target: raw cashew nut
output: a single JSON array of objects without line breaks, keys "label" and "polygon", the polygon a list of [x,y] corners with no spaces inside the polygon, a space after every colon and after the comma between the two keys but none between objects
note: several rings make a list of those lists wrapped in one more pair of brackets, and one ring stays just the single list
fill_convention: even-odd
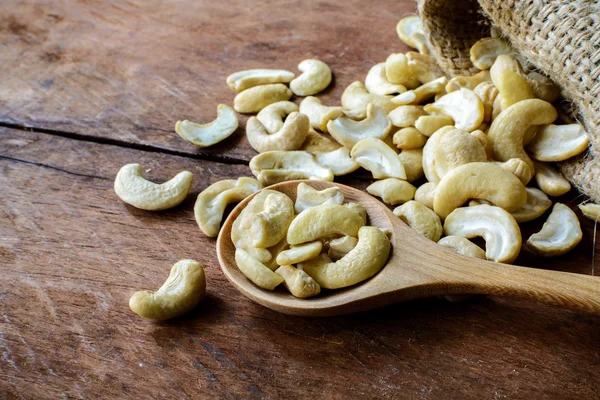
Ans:
[{"label": "raw cashew nut", "polygon": [[511,263],[518,257],[521,247],[522,242],[520,229],[514,218],[507,212],[499,207],[483,205],[472,207],[466,207],[458,208],[448,215],[445,221],[444,228],[444,232],[446,236],[461,236],[466,238],[483,237],[486,243],[486,258],[491,261],[503,263]]},{"label": "raw cashew nut", "polygon": [[332,79],[332,72],[328,65],[319,60],[313,59],[308,59],[301,62],[297,68],[303,73],[290,82],[290,87],[294,94],[298,96],[308,96],[316,94],[328,87]]},{"label": "raw cashew nut", "polygon": [[386,80],[393,84],[399,84],[409,89],[413,89],[419,86],[420,82],[413,76],[411,74],[409,70],[407,57],[401,53],[391,54],[387,59],[385,65]]},{"label": "raw cashew nut", "polygon": [[269,135],[272,135],[280,131],[284,124],[284,118],[294,112],[298,112],[299,108],[295,103],[288,101],[282,101],[268,105],[259,112],[256,117],[263,125]]},{"label": "raw cashew nut", "polygon": [[259,261],[255,259],[247,252],[240,248],[237,248],[235,252],[235,260],[237,265],[240,270],[248,279],[261,288],[268,290],[274,290],[276,286],[277,286],[285,280],[282,277],[274,272]]},{"label": "raw cashew nut", "polygon": [[316,241],[302,244],[291,248],[282,252],[278,255],[276,260],[277,264],[282,265],[290,265],[304,262],[312,259],[316,257],[320,254],[323,247],[322,241]]},{"label": "raw cashew nut", "polygon": [[427,182],[423,184],[416,190],[414,198],[416,201],[433,210],[434,204],[434,197],[437,184],[431,182]]},{"label": "raw cashew nut", "polygon": [[583,127],[579,124],[557,125],[550,125],[541,126],[538,130],[537,134],[527,147],[531,157],[539,161],[563,161],[579,154],[586,150],[589,144],[589,139]]},{"label": "raw cashew nut", "polygon": [[263,124],[259,121],[257,117],[251,117],[248,121],[246,127],[246,134],[249,142],[253,149],[260,153],[277,150],[297,150],[302,146],[308,134],[310,126],[308,117],[303,114],[292,112],[288,117],[280,130],[273,134],[269,135]]},{"label": "raw cashew nut", "polygon": [[424,32],[421,19],[417,16],[409,16],[402,19],[397,23],[396,27],[396,31],[400,40],[410,47],[419,49],[422,45],[424,40]]},{"label": "raw cashew nut", "polygon": [[404,85],[390,83],[387,79],[386,70],[386,63],[379,63],[372,67],[367,74],[365,81],[365,88],[371,93],[382,95],[396,94],[405,92],[407,89]]},{"label": "raw cashew nut", "polygon": [[379,228],[371,226],[362,226],[358,232],[358,243],[352,250],[341,259],[335,262],[331,261],[328,256],[322,255],[319,257],[299,265],[299,269],[301,269],[313,278],[321,287],[329,289],[335,289],[350,286],[365,280],[373,276],[380,271],[387,261],[391,247],[389,238]]},{"label": "raw cashew nut", "polygon": [[494,164],[482,162],[475,162],[459,166],[449,171],[441,180],[436,188],[434,202],[434,210],[443,220],[455,209],[462,206],[470,199],[482,199],[487,200],[509,212],[515,212],[527,202],[527,193],[524,186],[516,176]]},{"label": "raw cashew nut", "polygon": [[512,215],[518,223],[522,223],[534,220],[544,214],[546,210],[552,206],[552,202],[543,191],[535,188],[526,188],[527,194],[527,202],[518,210],[510,214]]},{"label": "raw cashew nut", "polygon": [[436,242],[442,237],[442,227],[440,219],[437,214],[427,207],[416,201],[412,200],[394,209],[393,213],[397,216],[404,222],[423,236],[435,242]]},{"label": "raw cashew nut", "polygon": [[383,202],[391,205],[395,205],[404,203],[413,199],[416,189],[415,187],[406,181],[393,178],[386,178],[388,179],[378,180],[366,188],[367,192],[370,194],[381,198]]},{"label": "raw cashew nut", "polygon": [[227,78],[227,84],[232,90],[239,93],[249,88],[261,85],[280,83],[287,83],[294,79],[294,73],[286,70],[262,69],[254,69],[252,70],[247,70],[234,73]]},{"label": "raw cashew nut", "polygon": [[413,127],[409,127],[398,130],[393,136],[393,143],[397,148],[402,149],[419,149],[423,147],[426,143],[428,138],[424,135],[417,129]]},{"label": "raw cashew nut", "polygon": [[534,94],[518,61],[509,55],[499,55],[496,59],[490,70],[490,74],[492,81],[497,88],[501,97],[501,103],[502,111],[516,103],[526,99],[534,99]]},{"label": "raw cashew nut", "polygon": [[424,106],[407,105],[399,106],[393,110],[387,115],[389,119],[393,125],[398,127],[403,128],[414,126],[418,118],[427,114],[422,107]]},{"label": "raw cashew nut", "polygon": [[567,179],[566,179],[549,164],[541,162],[534,162],[535,168],[535,180],[539,188],[548,195],[553,197],[560,196],[567,193],[571,190],[571,185]]},{"label": "raw cashew nut", "polygon": [[440,239],[437,243],[442,246],[462,255],[486,260],[486,255],[485,251],[475,244],[464,237],[458,236],[447,236]]},{"label": "raw cashew nut", "polygon": [[342,205],[357,214],[363,220],[363,224],[366,225],[367,223],[367,214],[365,209],[361,204],[353,202],[349,202]]},{"label": "raw cashew nut", "polygon": [[238,202],[261,189],[262,185],[257,181],[251,178],[242,177],[235,180],[225,180],[219,181],[211,185],[199,194],[194,207],[194,213],[196,221],[204,234],[209,237],[217,237],[225,209],[228,204]]},{"label": "raw cashew nut", "polygon": [[320,293],[320,287],[316,281],[303,271],[297,269],[290,265],[283,265],[276,270],[275,273],[281,276],[284,280],[284,285],[290,292],[294,296],[300,298],[307,298],[315,296]]},{"label": "raw cashew nut", "polygon": [[547,77],[535,71],[533,71],[528,73],[526,78],[536,98],[552,103],[556,102],[560,97],[560,87],[559,87]]},{"label": "raw cashew nut", "polygon": [[435,148],[435,170],[438,177],[443,178],[450,170],[459,166],[473,162],[487,162],[487,156],[484,147],[478,139],[465,131],[458,129],[454,129],[441,136]]},{"label": "raw cashew nut", "polygon": [[526,162],[519,158],[513,158],[503,163],[501,162],[495,162],[497,165],[516,176],[524,184],[522,185],[527,185],[533,176],[533,172],[529,166]]},{"label": "raw cashew nut", "polygon": [[234,99],[234,110],[240,113],[256,113],[271,104],[282,101],[286,101],[290,99],[292,95],[292,92],[286,85],[279,83],[270,84],[255,86],[238,93]]},{"label": "raw cashew nut", "polygon": [[307,209],[298,215],[291,224],[287,232],[287,240],[290,245],[295,245],[303,243],[310,242],[326,237],[334,235],[346,235],[356,237],[358,231],[365,223],[359,214],[344,206],[335,204],[323,204],[318,206]]},{"label": "raw cashew nut", "polygon": [[585,204],[581,204],[580,203],[579,208],[584,216],[589,219],[593,221],[598,222],[598,221],[600,217],[600,205],[591,203],[587,203]]},{"label": "raw cashew nut", "polygon": [[494,102],[499,93],[497,89],[492,82],[485,81],[481,83],[474,88],[473,91],[481,100],[484,108],[484,115],[483,122],[487,123],[492,120]]},{"label": "raw cashew nut", "polygon": [[575,213],[567,206],[556,202],[550,215],[539,232],[530,236],[526,243],[526,247],[535,254],[545,257],[551,257],[563,255],[575,248],[582,238],[582,233],[579,221]]},{"label": "raw cashew nut", "polygon": [[206,280],[204,270],[201,264],[193,260],[186,259],[178,261],[171,269],[169,276],[162,286],[156,292],[148,291],[138,291],[129,299],[129,306],[132,311],[142,317],[155,320],[165,320],[180,316],[191,310],[201,301],[205,294],[206,290]]},{"label": "raw cashew nut", "polygon": [[355,171],[361,166],[353,160],[350,154],[350,149],[345,147],[341,147],[335,150],[327,152],[319,152],[321,151],[314,152],[318,163],[322,166],[331,170],[335,176],[343,176]]},{"label": "raw cashew nut", "polygon": [[252,158],[250,162],[250,167],[252,172],[263,185],[269,185],[285,181],[299,179],[317,179],[327,181],[332,181],[334,176],[331,170],[323,167],[317,163],[314,155],[304,151],[269,151],[258,155]]},{"label": "raw cashew nut", "polygon": [[332,120],[336,119],[344,114],[342,107],[336,106],[329,106],[323,105],[320,99],[312,96],[307,96],[300,104],[299,109],[300,113],[307,115],[309,117],[310,123],[312,128],[321,130],[327,134],[327,123]]},{"label": "raw cashew nut", "polygon": [[428,181],[436,184],[441,180],[436,171],[436,150],[442,137],[448,133],[457,129],[453,126],[444,126],[436,131],[429,139],[423,148],[422,163],[424,174]]},{"label": "raw cashew nut", "polygon": [[282,240],[275,245],[268,248],[267,250],[270,254],[272,258],[268,261],[264,262],[261,261],[264,265],[272,271],[275,271],[279,266],[276,261],[278,255],[290,247],[285,236]]},{"label": "raw cashew nut", "polygon": [[532,125],[551,124],[557,117],[557,111],[550,103],[537,99],[527,99],[519,102],[507,108],[496,117],[489,129],[488,134],[488,138],[491,143],[495,159],[501,161],[506,161],[512,158],[519,158],[523,160],[534,170],[534,166],[531,160],[523,148],[523,140],[526,130]]},{"label": "raw cashew nut", "polygon": [[483,83],[491,83],[491,79],[489,71],[482,71],[472,76],[457,76],[449,80],[449,81],[445,88],[446,92],[449,93],[456,91],[462,88],[473,90],[479,85]]},{"label": "raw cashew nut", "polygon": [[406,179],[407,177],[403,166],[398,156],[394,150],[384,142],[378,139],[373,138],[369,138],[359,141],[352,149],[351,156],[358,164],[372,173],[375,179],[390,178]]},{"label": "raw cashew nut", "polygon": [[392,105],[392,109],[396,106],[400,105],[419,104],[433,97],[439,93],[443,92],[448,81],[446,77],[442,77],[422,85],[415,89],[407,91],[392,98],[390,101]]},{"label": "raw cashew nut", "polygon": [[342,191],[337,187],[332,187],[320,191],[304,183],[300,183],[297,188],[297,193],[295,205],[295,212],[300,213],[304,210],[324,204],[334,204],[341,205],[344,201],[344,197]]},{"label": "raw cashew nut", "polygon": [[341,144],[350,149],[361,140],[368,138],[384,139],[388,135],[391,128],[391,123],[383,109],[370,103],[367,107],[367,118],[361,121],[356,121],[347,117],[340,117],[328,122],[327,128],[332,137]]},{"label": "raw cashew nut", "polygon": [[443,72],[439,67],[435,59],[426,54],[422,54],[414,52],[408,52],[406,55],[408,62],[408,67],[410,74],[419,80],[423,85],[444,76]]},{"label": "raw cashew nut", "polygon": [[327,254],[332,260],[336,261],[342,258],[352,250],[358,244],[358,239],[351,236],[344,236],[339,238],[331,240],[329,243],[329,249]]},{"label": "raw cashew nut", "polygon": [[391,102],[392,96],[385,96],[369,93],[362,83],[359,81],[355,81],[346,88],[343,93],[341,99],[341,103],[344,108],[351,110],[359,110],[366,109],[369,103],[371,103],[383,109],[386,115],[397,106]]},{"label": "raw cashew nut", "polygon": [[507,55],[516,53],[516,50],[510,46],[507,42],[500,38],[491,38],[489,37],[478,40],[470,49],[470,59],[474,66],[481,70],[486,70],[491,68],[499,55]]},{"label": "raw cashew nut", "polygon": [[478,128],[483,121],[484,113],[484,109],[483,104],[480,99],[472,90],[461,88],[458,90],[443,96],[438,100],[431,104],[425,106],[425,111],[430,112],[440,112],[451,117],[454,120],[456,128],[463,129],[469,132]]},{"label": "raw cashew nut", "polygon": [[186,171],[182,171],[170,180],[161,184],[157,184],[146,180],[143,176],[143,170],[140,164],[127,164],[120,169],[115,179],[114,186],[114,190],[121,200],[139,209],[154,211],[169,209],[178,205],[186,198],[193,184],[193,173]]},{"label": "raw cashew nut", "polygon": [[310,128],[306,138],[300,149],[301,150],[312,153],[321,152],[330,152],[338,149],[342,147],[339,143],[324,136],[315,131],[314,129]]},{"label": "raw cashew nut", "polygon": [[454,121],[451,117],[443,115],[425,115],[418,118],[415,123],[415,128],[425,136],[430,137],[437,131],[443,127],[448,126],[454,126]]},{"label": "raw cashew nut", "polygon": [[225,104],[219,104],[217,108],[217,118],[210,123],[202,125],[191,122],[187,120],[181,121],[177,121],[175,128],[177,134],[188,142],[200,147],[206,147],[211,146],[229,137],[238,128],[238,119],[233,109]]}]

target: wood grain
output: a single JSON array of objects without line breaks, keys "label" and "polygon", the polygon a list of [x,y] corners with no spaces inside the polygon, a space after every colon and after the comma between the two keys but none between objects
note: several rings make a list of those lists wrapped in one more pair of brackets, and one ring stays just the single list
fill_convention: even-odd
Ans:
[{"label": "wood grain", "polygon": [[[227,166],[187,158],[68,139],[44,134],[2,129],[0,145],[0,264],[3,270],[0,276],[0,397],[17,398],[340,398],[437,398],[460,399],[503,398],[596,398],[600,390],[600,356],[599,319],[534,304],[479,296],[458,304],[436,299],[410,302],[364,313],[324,319],[290,317],[252,303],[231,286],[218,269],[213,240],[205,238],[194,223],[192,211],[193,195],[215,180],[246,174],[246,166]],[[135,290],[159,287],[174,262],[183,257],[192,257],[205,264],[208,280],[208,298],[196,311],[166,324],[144,321],[128,310],[127,300]],[[159,213],[136,210],[120,202],[112,190],[113,177],[123,163],[135,161],[152,169],[148,177],[160,181],[185,168],[197,175],[192,196],[178,208]],[[592,226],[591,221],[584,221],[584,243],[577,251],[544,264],[546,268],[564,270],[589,269]]]}]

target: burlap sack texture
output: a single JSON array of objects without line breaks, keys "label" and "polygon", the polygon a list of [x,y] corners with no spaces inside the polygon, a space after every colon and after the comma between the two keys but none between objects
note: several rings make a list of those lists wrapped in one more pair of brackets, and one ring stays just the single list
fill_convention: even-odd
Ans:
[{"label": "burlap sack texture", "polygon": [[560,164],[561,172],[584,193],[600,203],[600,1],[590,0],[417,0],[419,12],[422,19],[430,50],[442,68],[449,76],[474,74],[478,71],[470,62],[469,49],[479,39],[490,35],[490,25],[495,25],[520,53],[538,70],[548,76],[561,86],[564,97],[573,102],[566,107],[572,108],[579,121],[583,123],[590,137],[591,145],[588,153]]}]

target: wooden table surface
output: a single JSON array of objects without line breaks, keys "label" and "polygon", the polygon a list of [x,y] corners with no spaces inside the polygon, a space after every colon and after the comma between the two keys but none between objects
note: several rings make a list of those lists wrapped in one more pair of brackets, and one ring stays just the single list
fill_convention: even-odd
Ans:
[{"label": "wooden table surface", "polygon": [[[327,104],[337,103],[345,85],[363,77],[374,63],[384,61],[389,53],[409,50],[395,37],[396,20],[415,11],[413,0],[210,1],[156,0],[3,0],[0,22],[0,399],[59,398],[367,398],[463,399],[542,398],[583,399],[600,398],[600,318],[524,302],[481,296],[457,303],[431,299],[390,306],[385,309],[332,318],[301,318],[282,315],[250,302],[231,286],[219,269],[213,241],[198,230],[191,211],[197,193],[217,180],[251,175],[246,163],[254,154],[240,128],[229,140],[210,149],[195,149],[172,131],[176,120],[212,121],[218,103],[232,104],[234,95],[224,81],[233,71],[261,67],[295,69],[300,60],[314,56],[330,64],[335,74],[334,84],[321,96]],[[129,310],[127,301],[134,291],[160,287],[176,260],[192,257],[206,266],[209,297],[191,314],[162,324],[143,320]],[[193,192],[181,206],[164,212],[146,212],[124,205],[113,192],[113,179],[122,164],[140,162],[153,180],[163,181],[186,168],[196,175]],[[523,255],[518,261],[521,265],[593,274],[593,222],[584,220],[584,239],[573,253],[547,261]],[[363,188],[370,182],[363,173],[339,181]],[[561,199],[574,207],[582,200],[575,192]]]}]

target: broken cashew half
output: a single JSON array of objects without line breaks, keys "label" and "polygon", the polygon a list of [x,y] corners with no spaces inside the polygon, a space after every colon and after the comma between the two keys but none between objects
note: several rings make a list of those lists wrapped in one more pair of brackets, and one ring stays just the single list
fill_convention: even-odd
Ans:
[{"label": "broken cashew half", "polygon": [[295,212],[300,213],[304,210],[324,204],[334,204],[341,205],[344,200],[343,192],[337,187],[326,188],[320,191],[302,182],[298,185],[295,206]]},{"label": "broken cashew half", "polygon": [[350,154],[350,149],[345,147],[341,147],[335,150],[327,152],[316,151],[313,153],[316,157],[318,163],[322,166],[331,170],[335,176],[342,176],[355,171],[361,166],[353,160]]},{"label": "broken cashew half", "polygon": [[252,172],[263,185],[269,185],[285,181],[297,179],[317,179],[327,181],[333,181],[334,176],[331,169],[322,167],[316,160],[313,154],[303,151],[270,151],[260,154],[252,158],[250,162],[250,167]]},{"label": "broken cashew half", "polygon": [[241,272],[251,281],[258,286],[267,290],[273,290],[285,280],[282,277],[274,272],[259,261],[254,258],[247,252],[240,248],[237,248],[235,252],[235,258],[236,264]]},{"label": "broken cashew half", "polygon": [[582,233],[579,221],[575,213],[567,206],[557,202],[540,231],[530,236],[526,243],[526,247],[531,251],[539,256],[548,257],[559,256],[565,254],[575,248],[582,238]]},{"label": "broken cashew half", "polygon": [[406,181],[394,178],[389,178],[376,181],[366,188],[366,191],[370,194],[381,198],[383,202],[392,205],[402,204],[413,199],[415,194],[416,188]]},{"label": "broken cashew half", "polygon": [[557,125],[550,124],[550,125],[541,126],[538,130],[536,135],[526,148],[534,160],[551,162],[554,161],[563,161],[579,154],[586,150],[589,144],[589,139],[583,127],[579,124]]},{"label": "broken cashew half", "polygon": [[208,147],[220,142],[230,136],[238,128],[238,119],[233,109],[225,104],[219,104],[217,108],[217,118],[213,121],[207,124],[202,125],[191,122],[187,120],[181,121],[177,121],[175,128],[177,134],[188,142],[200,147]]},{"label": "broken cashew half", "polygon": [[320,293],[320,287],[318,283],[305,272],[290,265],[282,265],[274,272],[284,278],[284,285],[294,297],[301,298],[307,298],[315,296]]},{"label": "broken cashew half", "polygon": [[318,240],[313,242],[305,243],[292,247],[279,253],[276,259],[277,264],[282,265],[289,265],[296,264],[310,260],[318,256],[321,252],[323,245],[321,241]]},{"label": "broken cashew half", "polygon": [[544,214],[544,212],[552,206],[552,202],[543,191],[535,188],[526,188],[527,194],[527,202],[519,209],[511,214],[518,223],[522,223],[534,220]]},{"label": "broken cashew half", "polygon": [[281,83],[276,83],[274,84],[268,84],[252,87],[237,94],[234,99],[234,110],[240,113],[257,113],[267,106],[274,103],[282,101],[286,101],[290,99],[292,95],[292,91],[288,87]]},{"label": "broken cashew half", "polygon": [[386,115],[397,106],[391,102],[392,96],[385,96],[369,93],[363,84],[359,81],[355,81],[346,88],[343,93],[341,99],[341,103],[343,107],[349,110],[361,110],[366,109],[369,103],[371,103],[383,109]]},{"label": "broken cashew half", "polygon": [[367,107],[367,117],[361,121],[356,121],[347,117],[340,117],[328,122],[327,127],[328,131],[334,139],[344,146],[351,149],[357,143],[361,140],[368,138],[384,139],[389,134],[391,127],[391,123],[383,109],[370,103]]},{"label": "broken cashew half", "polygon": [[482,123],[484,116],[484,108],[481,100],[472,90],[462,88],[451,93],[445,95],[433,103],[425,106],[425,111],[430,112],[440,112],[452,118],[456,128],[465,130],[470,132],[478,128]]},{"label": "broken cashew half", "polygon": [[391,178],[406,179],[407,177],[403,166],[398,155],[393,149],[380,139],[370,138],[359,141],[352,149],[351,155],[354,160],[361,166],[371,172],[376,179]]},{"label": "broken cashew half", "polygon": [[297,96],[308,96],[316,94],[328,87],[332,79],[332,72],[328,65],[319,60],[313,59],[308,59],[301,62],[297,68],[303,73],[290,82],[290,87],[293,93]]},{"label": "broken cashew half", "polygon": [[394,209],[392,212],[413,229],[423,236],[435,242],[436,242],[441,238],[443,229],[439,216],[429,208],[416,201],[412,200]]},{"label": "broken cashew half", "polygon": [[336,106],[327,106],[322,104],[321,100],[316,97],[309,96],[301,101],[299,108],[300,113],[302,113],[308,116],[312,128],[320,130],[327,133],[327,126],[328,122],[337,118],[344,114],[342,107]]},{"label": "broken cashew half", "polygon": [[579,208],[584,216],[589,219],[596,222],[600,219],[600,205],[592,203],[587,203],[585,204],[581,204],[580,203]]},{"label": "broken cashew half", "polygon": [[461,236],[446,236],[442,238],[436,243],[455,252],[465,256],[482,259],[486,259],[485,251],[475,244],[466,238]]},{"label": "broken cashew half", "polygon": [[365,88],[371,93],[379,95],[386,95],[402,93],[408,89],[404,86],[399,84],[393,84],[388,81],[386,73],[386,63],[379,63],[372,67],[369,71],[365,79]]},{"label": "broken cashew half", "polygon": [[408,149],[402,150],[398,156],[404,168],[406,176],[406,180],[409,182],[413,182],[419,179],[424,176],[423,163],[423,149],[421,148],[419,149]]},{"label": "broken cashew half", "polygon": [[240,71],[232,74],[227,78],[227,83],[230,88],[236,92],[241,92],[246,89],[261,85],[279,83],[287,83],[294,79],[295,74],[287,70],[265,69],[255,69],[251,70]]},{"label": "broken cashew half", "polygon": [[303,243],[310,242],[326,237],[334,235],[346,235],[356,237],[358,231],[365,223],[359,214],[352,210],[344,206],[335,204],[324,204],[307,209],[296,217],[291,224],[287,232],[287,240],[290,245],[295,245]]},{"label": "broken cashew half", "polygon": [[251,117],[248,121],[246,127],[246,134],[249,142],[253,149],[260,153],[277,150],[297,150],[302,146],[308,134],[310,127],[309,118],[303,114],[292,112],[285,121],[280,130],[273,134],[269,134],[264,126],[257,117]]},{"label": "broken cashew half", "polygon": [[571,185],[568,180],[548,163],[540,162],[534,162],[535,168],[535,180],[539,188],[548,195],[553,197],[560,196],[567,193],[571,190]]}]

